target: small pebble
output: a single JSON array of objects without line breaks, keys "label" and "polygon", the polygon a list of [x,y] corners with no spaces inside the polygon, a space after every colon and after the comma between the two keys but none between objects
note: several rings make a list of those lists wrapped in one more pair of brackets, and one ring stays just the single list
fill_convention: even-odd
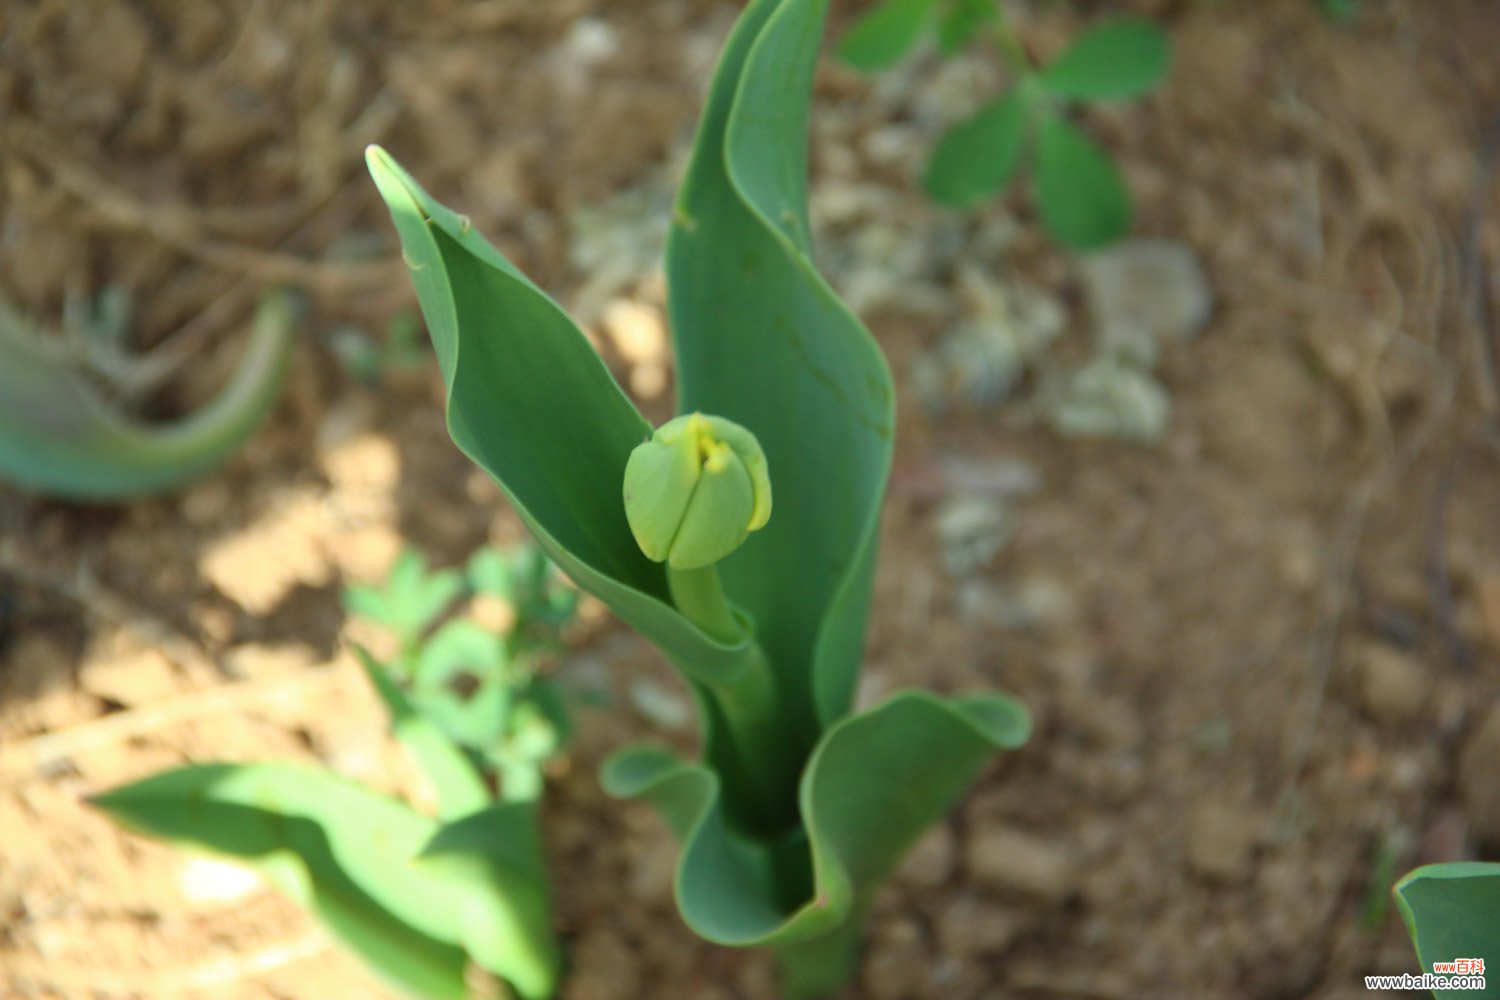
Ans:
[{"label": "small pebble", "polygon": [[1145,367],[1108,355],[1100,355],[1055,383],[1045,403],[1047,420],[1056,432],[1068,438],[1109,438],[1140,443],[1157,443],[1164,433],[1173,408],[1164,387]]},{"label": "small pebble", "polygon": [[1071,852],[1056,838],[1045,838],[1002,827],[995,827],[978,832],[969,838],[964,855],[967,870],[976,882],[1006,893],[1019,893],[1052,903],[1060,903],[1074,893],[1079,872]]},{"label": "small pebble", "polygon": [[945,823],[935,827],[922,837],[907,856],[900,867],[900,878],[910,885],[927,888],[938,887],[947,882],[953,871],[956,860],[956,841],[951,829]]},{"label": "small pebble", "polygon": [[680,731],[686,729],[693,721],[693,708],[686,698],[680,694],[654,681],[642,678],[633,680],[629,687],[629,696],[632,704],[644,719],[660,729],[668,731]]},{"label": "small pebble", "polygon": [[955,591],[954,600],[958,616],[964,620],[1013,631],[1048,631],[1065,628],[1077,619],[1077,608],[1072,593],[1057,581],[1045,578],[1028,578],[1015,585],[998,585],[985,580],[968,580],[961,583]]},{"label": "small pebble", "polygon": [[877,929],[869,948],[863,967],[864,994],[875,1000],[901,1000],[923,994],[931,958],[920,927],[908,917]]},{"label": "small pebble", "polygon": [[1199,256],[1187,245],[1166,240],[1128,240],[1084,259],[1083,275],[1101,350],[1147,364],[1153,363],[1161,346],[1188,340],[1202,331],[1213,310],[1213,296]]},{"label": "small pebble", "polygon": [[1261,825],[1257,818],[1235,804],[1206,802],[1196,806],[1189,816],[1186,837],[1186,858],[1189,869],[1196,875],[1207,881],[1223,883],[1241,882],[1252,872],[1253,854],[1260,836]]},{"label": "small pebble", "polygon": [[1422,664],[1409,654],[1386,643],[1367,642],[1358,649],[1358,672],[1361,702],[1366,712],[1375,722],[1397,727],[1421,719],[1429,703],[1433,688],[1432,679]]},{"label": "small pebble", "polygon": [[261,890],[265,885],[254,871],[242,865],[209,858],[193,858],[182,864],[178,873],[178,886],[183,895],[192,902],[224,904],[239,901]]},{"label": "small pebble", "polygon": [[1012,519],[1005,504],[992,499],[974,496],[957,496],[945,502],[935,513],[935,525],[942,562],[949,573],[955,576],[964,576],[979,570],[998,553],[1013,533]]},{"label": "small pebble", "polygon": [[936,926],[939,946],[944,955],[963,961],[1004,952],[1024,930],[1025,921],[1016,911],[1005,909],[993,901],[971,891],[954,896],[939,915]]}]

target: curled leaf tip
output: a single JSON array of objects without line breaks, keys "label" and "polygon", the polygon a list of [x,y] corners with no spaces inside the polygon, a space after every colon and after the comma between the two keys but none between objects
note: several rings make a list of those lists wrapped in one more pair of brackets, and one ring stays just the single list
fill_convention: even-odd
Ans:
[{"label": "curled leaf tip", "polygon": [[722,417],[690,413],[663,424],[648,440],[634,449],[627,463],[624,479],[624,501],[628,521],[634,538],[646,557],[681,570],[710,566],[740,547],[749,533],[766,525],[771,513],[771,489],[765,455],[753,433]]}]

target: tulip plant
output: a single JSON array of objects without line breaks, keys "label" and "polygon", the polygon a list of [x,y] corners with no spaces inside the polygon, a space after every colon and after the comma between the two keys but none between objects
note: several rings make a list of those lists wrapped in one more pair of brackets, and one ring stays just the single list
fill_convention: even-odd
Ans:
[{"label": "tulip plant", "polygon": [[892,460],[895,397],[889,369],[875,342],[820,276],[811,260],[806,165],[809,103],[828,0],[751,0],[725,44],[673,219],[666,261],[680,416],[653,431],[564,312],[457,214],[438,203],[382,149],[370,148],[368,166],[393,218],[446,384],[448,429],[458,446],[501,485],[519,516],[559,566],[666,654],[696,696],[701,726],[700,757],[689,762],[659,748],[626,749],[605,763],[602,779],[609,793],[651,802],[684,843],[674,882],[679,910],[693,931],[716,943],[774,949],[788,996],[822,995],[853,971],[860,928],[876,888],[922,831],[951,807],[994,751],[1023,744],[1030,722],[1020,704],[998,693],[949,698],[907,691],[860,712],[852,705],[871,598],[882,499]]}]

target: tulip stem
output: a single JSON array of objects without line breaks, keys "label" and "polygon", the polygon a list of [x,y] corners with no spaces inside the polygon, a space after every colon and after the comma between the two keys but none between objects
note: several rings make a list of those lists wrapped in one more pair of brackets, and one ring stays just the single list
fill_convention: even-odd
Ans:
[{"label": "tulip stem", "polygon": [[677,609],[712,638],[728,646],[749,642],[742,668],[723,682],[707,686],[716,704],[735,760],[727,763],[743,775],[753,795],[751,802],[730,804],[731,812],[742,826],[758,834],[777,834],[797,824],[797,781],[801,765],[782,728],[776,678],[760,646],[727,601],[716,565],[692,570],[667,569],[669,588]]},{"label": "tulip stem", "polygon": [[864,930],[864,906],[857,904],[842,924],[825,934],[808,941],[775,949],[782,995],[790,1000],[828,996],[837,991],[849,981],[857,971]]},{"label": "tulip stem", "polygon": [[738,644],[746,638],[746,631],[743,625],[735,616],[726,599],[717,566],[710,566],[694,569],[677,569],[668,567],[667,575],[670,592],[676,606],[686,617],[716,640],[727,645]]}]

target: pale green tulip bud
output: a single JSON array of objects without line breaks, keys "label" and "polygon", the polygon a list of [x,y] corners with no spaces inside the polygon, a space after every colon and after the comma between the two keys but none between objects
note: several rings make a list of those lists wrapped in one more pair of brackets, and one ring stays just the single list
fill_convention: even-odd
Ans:
[{"label": "pale green tulip bud", "polygon": [[695,413],[675,418],[658,428],[652,438],[634,449],[627,463],[624,480],[624,500],[628,523],[641,550],[654,562],[667,562],[673,569],[697,569],[713,565],[739,547],[750,532],[763,527],[771,514],[771,490],[765,456],[753,433],[724,418]]}]

